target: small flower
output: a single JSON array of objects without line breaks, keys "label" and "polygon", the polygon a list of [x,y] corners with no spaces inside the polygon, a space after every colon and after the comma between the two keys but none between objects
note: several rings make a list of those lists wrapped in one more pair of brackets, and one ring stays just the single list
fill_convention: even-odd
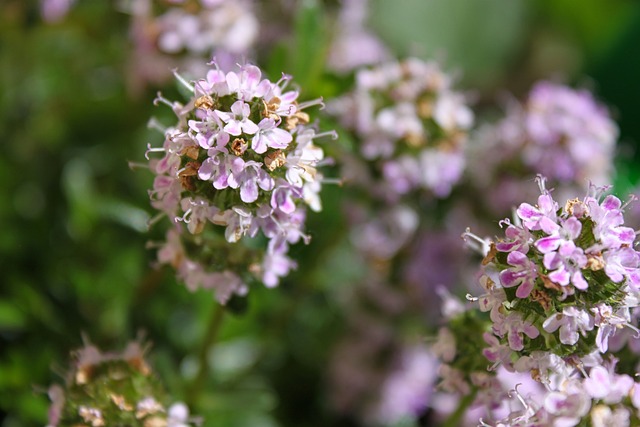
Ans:
[{"label": "small flower", "polygon": [[507,259],[508,264],[514,267],[503,270],[499,275],[501,284],[507,288],[517,286],[516,296],[519,298],[525,298],[529,296],[535,285],[535,281],[537,277],[537,269],[535,264],[527,258],[525,254],[517,251],[509,252]]},{"label": "small flower", "polygon": [[496,243],[496,249],[502,252],[508,252],[517,251],[527,255],[529,250],[529,246],[532,241],[532,236],[528,229],[509,224],[505,232],[506,239],[500,240]]},{"label": "small flower", "polygon": [[538,329],[530,322],[523,320],[521,314],[512,311],[500,324],[495,324],[494,327],[500,335],[507,335],[509,346],[513,351],[521,351],[524,347],[523,334],[532,339],[534,339],[538,337],[540,333]]},{"label": "small flower", "polygon": [[584,388],[591,398],[598,400],[603,400],[604,403],[611,404],[615,404],[620,403],[623,398],[627,396],[634,385],[634,379],[626,375],[618,375],[613,372],[613,365],[609,370],[602,366],[596,366],[591,369],[588,377],[583,382]]},{"label": "small flower", "polygon": [[278,128],[278,124],[271,118],[264,118],[259,122],[258,127],[259,128],[252,139],[251,148],[257,153],[261,154],[266,152],[267,148],[284,149],[290,144],[293,138],[291,134],[285,130]]},{"label": "small flower", "polygon": [[533,206],[527,203],[522,203],[517,210],[517,215],[522,221],[524,226],[530,230],[542,230],[548,234],[552,234],[557,228],[557,218],[556,211],[558,210],[558,206],[549,193],[543,193],[538,198],[538,202],[536,206]]},{"label": "small flower", "polygon": [[543,324],[543,329],[550,333],[554,332],[560,328],[560,342],[569,345],[574,345],[579,340],[579,334],[585,335],[587,331],[592,330],[594,325],[593,319],[586,311],[573,307],[564,307],[562,313],[554,314],[545,320]]},{"label": "small flower", "polygon": [[504,365],[508,369],[512,369],[513,365],[511,358],[512,351],[510,347],[501,343],[493,334],[488,333],[484,333],[483,336],[484,341],[490,346],[482,350],[482,353],[489,361],[494,363],[490,370],[494,370],[497,365],[500,364]]},{"label": "small flower", "polygon": [[259,127],[249,119],[250,111],[250,106],[241,100],[238,100],[231,105],[231,113],[224,112],[219,110],[214,111],[222,121],[226,123],[223,129],[226,132],[231,135],[238,136],[244,133],[252,135],[259,131]]},{"label": "small flower", "polygon": [[587,266],[587,258],[582,249],[576,246],[574,242],[568,241],[560,247],[557,252],[551,252],[544,254],[543,263],[546,268],[553,271],[548,274],[549,279],[561,286],[567,286],[570,282],[576,288],[582,290],[587,290],[588,284],[582,274],[581,270]]}]

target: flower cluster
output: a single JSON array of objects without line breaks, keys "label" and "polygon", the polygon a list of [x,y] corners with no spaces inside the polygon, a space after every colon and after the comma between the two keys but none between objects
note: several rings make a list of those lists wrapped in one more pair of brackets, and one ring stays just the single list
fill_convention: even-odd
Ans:
[{"label": "flower cluster", "polygon": [[[550,359],[553,364],[546,366],[551,386],[546,390],[524,395],[517,386],[510,393],[510,408],[502,418],[489,421],[481,420],[480,426],[510,427],[556,426],[560,425],[570,427],[581,425],[590,425],[594,427],[604,427],[609,426],[626,427],[637,425],[640,420],[640,385],[629,375],[615,373],[615,361],[602,363],[602,360],[593,360],[582,365],[580,370],[558,358],[554,360]],[[584,369],[589,369],[588,375]]]},{"label": "flower cluster", "polygon": [[[502,222],[506,226],[505,237],[493,244],[484,262],[484,275],[481,282],[486,292],[479,300],[481,310],[490,312],[493,332],[498,339],[491,345],[496,354],[502,354],[506,366],[510,366],[509,360],[522,356],[530,358],[535,351],[543,351],[560,356],[585,356],[596,350],[607,352],[609,339],[623,326],[633,327],[630,323],[630,309],[637,306],[640,281],[640,254],[634,249],[635,231],[624,226],[623,207],[619,199],[613,195],[603,196],[603,188],[593,188],[583,200],[571,199],[561,208],[546,189],[544,179],[538,177],[541,193],[535,206],[523,202],[517,210],[518,223]],[[498,349],[508,349],[515,354],[509,354]]]},{"label": "flower cluster", "polygon": [[115,425],[174,427],[186,427],[199,423],[198,419],[190,418],[187,406],[182,403],[165,404],[167,399],[164,391],[144,359],[145,350],[139,342],[130,342],[122,353],[104,353],[92,345],[87,345],[76,352],[76,362],[67,380],[66,389],[58,385],[50,386],[49,393],[52,403],[49,412],[48,427],[65,426],[84,426],[99,427]]},{"label": "flower cluster", "polygon": [[174,0],[162,2],[155,0],[130,0],[125,7],[132,17],[130,31],[133,47],[130,58],[130,68],[129,85],[132,90],[138,91],[148,83],[167,83],[171,78],[170,69],[179,68],[190,77],[204,75],[207,71],[204,61],[214,56],[219,66],[226,71],[232,70],[237,62],[244,62],[247,57],[251,58],[260,29],[258,20],[253,10],[253,0]]},{"label": "flower cluster", "polygon": [[[276,83],[263,79],[260,69],[252,65],[244,65],[239,71],[225,73],[214,66],[205,77],[191,84],[177,77],[193,95],[186,105],[166,100],[160,96],[158,100],[171,106],[178,117],[178,125],[165,130],[165,141],[162,148],[149,148],[149,152],[162,152],[163,158],[150,160],[150,165],[156,176],[151,194],[152,205],[171,219],[175,226],[168,233],[166,242],[159,251],[159,262],[173,265],[181,278],[191,289],[201,287],[215,290],[217,299],[223,303],[233,294],[244,294],[247,289],[245,276],[250,273],[271,288],[296,265],[287,255],[289,245],[309,238],[303,231],[307,206],[316,211],[321,209],[319,194],[322,177],[315,169],[324,157],[323,150],[314,144],[315,139],[325,136],[335,137],[335,132],[317,133],[309,124],[309,116],[303,109],[321,103],[320,99],[302,103],[297,102],[298,91],[286,89],[290,76],[285,75]],[[234,244],[243,240],[247,245]],[[262,244],[261,236],[269,241]]]},{"label": "flower cluster", "polygon": [[474,134],[469,154],[474,158],[482,158],[483,162],[469,163],[468,170],[476,188],[496,187],[486,208],[493,212],[506,212],[515,204],[524,199],[522,194],[529,194],[528,187],[523,187],[525,180],[538,174],[545,175],[558,192],[575,194],[576,190],[581,191],[589,181],[602,185],[609,183],[618,131],[618,127],[610,117],[605,107],[597,103],[588,90],[575,90],[566,86],[542,80],[534,85],[524,103],[513,100],[507,107],[506,116],[496,124],[485,126]]},{"label": "flower cluster", "polygon": [[258,21],[251,11],[249,2],[245,1],[213,0],[199,0],[194,2],[185,0],[171,1],[175,5],[156,20],[159,34],[157,42],[159,49],[167,53],[177,53],[183,50],[198,54],[210,54],[216,47],[232,53],[244,53],[251,47],[257,37],[258,31]]},{"label": "flower cluster", "polygon": [[374,64],[388,59],[390,55],[386,48],[376,35],[367,29],[365,25],[368,6],[368,0],[345,0],[341,6],[338,21],[337,31],[333,38],[328,58],[328,67],[337,73],[342,74],[349,73],[360,67]]},{"label": "flower cluster", "polygon": [[333,105],[334,112],[340,116],[345,126],[354,131],[361,144],[361,155],[374,167],[373,176],[382,176],[382,184],[373,185],[371,191],[386,199],[395,199],[399,196],[418,189],[428,190],[439,197],[447,196],[456,182],[460,179],[464,164],[463,150],[468,130],[473,124],[473,114],[467,106],[463,95],[452,90],[452,78],[442,72],[438,64],[414,59],[408,59],[401,62],[388,62],[370,69],[359,70],[356,75],[356,87],[352,95]]}]

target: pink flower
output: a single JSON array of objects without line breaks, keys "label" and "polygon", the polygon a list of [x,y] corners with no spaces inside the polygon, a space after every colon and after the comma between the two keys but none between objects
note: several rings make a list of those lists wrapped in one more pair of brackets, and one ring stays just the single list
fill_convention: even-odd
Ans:
[{"label": "pink flower", "polygon": [[231,135],[238,136],[244,133],[252,135],[259,131],[259,127],[249,119],[250,112],[250,106],[241,100],[238,100],[231,105],[231,113],[224,112],[219,110],[215,110],[220,119],[225,122],[224,131]]},{"label": "pink flower", "polygon": [[545,320],[543,324],[543,329],[550,333],[554,332],[560,328],[560,342],[569,345],[574,345],[579,340],[579,334],[586,335],[586,332],[592,330],[594,326],[594,322],[592,317],[587,312],[576,307],[564,307],[562,313],[554,314]]},{"label": "pink flower", "polygon": [[536,265],[521,252],[515,251],[510,253],[507,258],[507,263],[513,267],[508,268],[500,272],[500,281],[503,286],[507,288],[517,286],[516,295],[519,298],[525,298],[529,296],[535,285],[535,281],[538,276]]},{"label": "pink flower", "polygon": [[290,144],[293,138],[291,134],[285,130],[278,128],[278,123],[274,120],[270,118],[263,118],[258,125],[259,130],[257,131],[252,139],[251,147],[256,153],[261,154],[266,152],[267,148],[284,149]]}]

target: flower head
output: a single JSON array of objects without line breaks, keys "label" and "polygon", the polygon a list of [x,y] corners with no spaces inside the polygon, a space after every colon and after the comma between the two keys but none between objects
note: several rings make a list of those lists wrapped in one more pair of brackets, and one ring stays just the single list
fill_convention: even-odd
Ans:
[{"label": "flower head", "polygon": [[[171,263],[191,289],[202,287],[215,290],[217,299],[224,304],[233,294],[242,295],[247,291],[246,280],[252,275],[269,286],[274,286],[296,265],[287,255],[289,244],[297,242],[304,233],[304,214],[307,204],[316,211],[320,209],[319,193],[322,176],[317,170],[318,163],[324,158],[323,150],[312,141],[334,133],[316,133],[304,108],[321,103],[317,100],[298,104],[298,91],[285,89],[290,78],[286,76],[276,83],[264,78],[260,69],[252,65],[243,65],[238,71],[222,72],[214,62],[206,77],[190,83],[177,77],[193,95],[187,104],[173,109],[179,112],[177,125],[166,130],[164,147],[148,151],[165,153],[162,159],[151,159],[151,169],[157,174],[151,194],[153,205],[172,220],[175,226],[158,256],[161,263]],[[237,244],[261,234],[268,240],[262,249]]]}]

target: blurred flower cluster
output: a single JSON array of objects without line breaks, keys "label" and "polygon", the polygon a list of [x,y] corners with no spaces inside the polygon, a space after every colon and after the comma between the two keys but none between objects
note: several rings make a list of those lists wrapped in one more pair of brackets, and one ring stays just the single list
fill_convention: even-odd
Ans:
[{"label": "blurred flower cluster", "polygon": [[100,427],[112,425],[126,425],[150,427],[187,427],[193,425],[197,419],[189,417],[189,411],[185,404],[179,402],[167,405],[167,398],[163,389],[144,358],[145,349],[140,342],[130,342],[122,353],[104,353],[90,343],[75,352],[75,363],[69,374],[64,388],[59,385],[50,386],[48,393],[53,403],[49,411],[48,427],[77,425],[82,426]]}]

